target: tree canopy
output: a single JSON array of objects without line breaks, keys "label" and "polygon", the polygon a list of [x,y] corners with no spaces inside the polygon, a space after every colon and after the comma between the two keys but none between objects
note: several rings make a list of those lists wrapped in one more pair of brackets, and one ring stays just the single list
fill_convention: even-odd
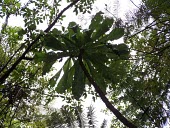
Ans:
[{"label": "tree canopy", "polygon": [[[113,113],[113,119],[110,127],[127,127],[131,128],[158,127],[162,127],[169,122],[169,104],[170,66],[169,62],[170,52],[169,48],[170,4],[169,0],[143,0],[136,10],[128,15],[127,21],[123,21],[119,18],[109,17],[101,11],[97,12],[89,21],[89,26],[84,29],[76,21],[69,21],[68,26],[55,27],[56,23],[62,23],[65,17],[64,13],[72,7],[75,15],[79,14],[84,15],[91,12],[95,0],[67,0],[67,7],[61,6],[63,0],[53,0],[50,2],[46,0],[32,0],[25,2],[14,0],[4,0],[0,2],[0,16],[3,23],[1,27],[0,40],[0,127],[18,128],[23,127],[64,127],[75,127],[86,128],[83,124],[82,109],[81,100],[91,94],[95,100],[98,96],[104,102],[108,110]],[[69,105],[64,107],[59,111],[49,111],[49,103],[55,98],[61,97]],[[8,23],[11,17],[21,17],[25,26],[10,26]],[[92,107],[90,107],[88,119],[90,123],[89,127],[96,127],[92,121]],[[62,67],[56,71],[54,66],[59,63],[63,63]],[[44,30],[38,27],[43,24],[48,27]],[[121,38],[125,40],[120,43],[114,43]],[[106,122],[100,123],[102,128],[105,127]]]}]

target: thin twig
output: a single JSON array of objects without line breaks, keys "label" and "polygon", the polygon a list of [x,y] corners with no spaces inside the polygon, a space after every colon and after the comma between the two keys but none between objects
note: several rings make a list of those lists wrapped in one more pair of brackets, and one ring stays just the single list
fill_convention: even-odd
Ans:
[{"label": "thin twig", "polygon": [[131,3],[139,9],[141,9],[131,0],[130,1]]},{"label": "thin twig", "polygon": [[131,38],[135,36],[144,31],[157,24],[158,23],[154,24],[152,24],[158,20],[156,19],[148,25],[143,29],[132,35],[127,38]]}]

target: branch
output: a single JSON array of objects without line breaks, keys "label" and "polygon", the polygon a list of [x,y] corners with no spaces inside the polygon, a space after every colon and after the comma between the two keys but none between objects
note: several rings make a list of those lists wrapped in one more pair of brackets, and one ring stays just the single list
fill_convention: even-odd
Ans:
[{"label": "branch", "polygon": [[3,23],[1,32],[3,32],[6,28],[8,24],[8,20],[10,16],[10,13],[7,12],[7,13],[4,24]]},{"label": "branch", "polygon": [[137,128],[137,126],[136,126],[125,118],[111,103],[107,98],[103,92],[99,87],[97,84],[88,72],[84,64],[83,63],[82,58],[82,54],[81,50],[78,58],[79,62],[79,63],[84,73],[88,79],[91,84],[92,84],[95,89],[95,90],[99,95],[102,100],[105,104],[108,109],[110,109],[110,112],[111,110],[113,114],[126,126],[130,128]]},{"label": "branch", "polygon": [[8,65],[16,54],[24,47],[24,44],[21,44],[21,45],[14,53],[7,62],[2,68],[0,71],[0,73],[6,68],[7,68]]},{"label": "branch", "polygon": [[[149,29],[150,29],[154,26],[160,23],[163,23],[169,20],[165,20],[161,21],[158,19],[162,17],[159,17],[157,18],[149,24],[143,29],[137,32],[132,35],[131,35],[126,38],[131,38],[146,30]],[[158,21],[160,22],[157,22]]]},{"label": "branch", "polygon": [[10,120],[9,126],[8,127],[10,128],[12,126],[12,122],[15,116],[18,109],[19,105],[21,101],[20,99],[14,111],[14,114],[12,116]]},{"label": "branch", "polygon": [[130,1],[131,3],[139,9],[141,9],[131,0]]},{"label": "branch", "polygon": [[56,23],[65,11],[67,10],[81,0],[74,0],[74,1],[62,10],[58,15],[58,17],[56,13],[56,17],[57,16],[55,19],[44,32],[46,32],[46,33],[50,31],[50,30]]},{"label": "branch", "polygon": [[158,51],[157,55],[161,54],[161,53],[170,48],[170,45],[167,46],[163,48],[159,50],[161,51]]},{"label": "branch", "polygon": [[129,95],[136,103],[143,112],[142,116],[143,118],[143,115],[147,114],[146,115],[152,120],[150,121],[154,121],[154,120],[148,113],[149,108],[150,108],[151,104],[149,105],[150,106],[146,108],[146,109],[140,105],[140,104],[136,99],[136,98],[129,93],[128,92]]},{"label": "branch", "polygon": [[[19,57],[8,71],[5,71],[7,72],[3,75],[2,76],[0,79],[0,83],[2,83],[8,78],[10,74],[17,66],[22,60],[29,51],[34,44],[39,41],[39,40],[42,36],[43,35],[38,35],[35,40],[31,43],[30,44],[22,55]],[[45,33],[49,32],[51,29],[56,23],[60,18],[66,10],[67,10],[81,0],[74,0],[74,1],[62,10],[58,15],[59,16],[56,16],[55,20],[50,24],[46,30],[44,30]]]},{"label": "branch", "polygon": [[152,24],[158,20],[156,19],[148,25],[143,29],[128,37],[128,38],[132,38],[133,37],[146,30],[151,28],[153,26],[157,24],[158,23]]}]

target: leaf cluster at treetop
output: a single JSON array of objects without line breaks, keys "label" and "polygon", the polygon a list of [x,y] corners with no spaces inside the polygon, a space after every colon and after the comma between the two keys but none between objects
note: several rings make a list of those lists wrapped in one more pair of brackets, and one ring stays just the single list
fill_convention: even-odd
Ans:
[{"label": "leaf cluster at treetop", "polygon": [[78,100],[83,93],[85,86],[88,82],[78,62],[78,57],[81,53],[83,60],[83,62],[88,70],[96,80],[99,85],[101,85],[101,89],[105,92],[108,85],[105,80],[112,82],[112,73],[111,75],[112,69],[109,67],[112,63],[112,61],[121,59],[122,58],[128,58],[129,54],[129,50],[126,44],[114,45],[108,42],[118,39],[123,36],[124,32],[124,28],[116,28],[110,29],[115,21],[112,18],[104,17],[102,12],[98,12],[93,18],[90,25],[88,29],[82,30],[79,25],[74,22],[70,22],[66,30],[65,28],[61,31],[54,29],[43,37],[42,42],[47,49],[52,49],[52,52],[42,53],[37,53],[35,56],[35,62],[41,61],[45,61],[44,62],[43,74],[49,72],[51,67],[57,60],[61,60],[62,58],[67,57],[68,59],[65,63],[62,69],[54,75],[50,81],[50,86],[54,87],[56,83],[53,81],[59,79],[59,74],[63,69],[64,73],[57,86],[55,90],[59,93],[63,93],[71,88],[74,96]]}]

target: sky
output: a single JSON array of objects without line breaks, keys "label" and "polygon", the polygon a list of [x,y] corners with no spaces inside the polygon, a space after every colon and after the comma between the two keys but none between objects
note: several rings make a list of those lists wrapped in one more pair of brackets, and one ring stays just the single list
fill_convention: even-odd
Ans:
[{"label": "sky", "polygon": [[[114,14],[116,15],[117,13],[118,17],[120,17],[124,19],[125,18],[125,14],[130,10],[136,9],[136,7],[132,4],[131,0],[96,0],[95,5],[94,3],[93,9],[91,13],[92,14],[86,14],[84,15],[80,14],[79,13],[77,17],[74,13],[73,15],[72,10],[74,9],[71,9],[67,10],[64,14],[67,16],[64,18],[64,22],[63,20],[62,25],[67,26],[70,21],[75,21],[81,25],[83,27],[87,27],[87,26],[89,23],[89,18],[90,20],[92,16],[95,15],[96,12],[101,11],[102,11],[108,14],[109,15],[109,13],[104,9],[106,8],[105,4],[106,4],[109,10],[112,14],[110,14],[111,17],[113,13]],[[22,18],[19,16],[11,16],[9,20],[9,25],[14,26],[19,26],[24,27],[24,23]],[[39,25],[39,28],[44,28],[44,31],[47,27],[44,23]],[[133,0],[136,5],[138,5],[140,2],[140,0]],[[61,7],[66,7],[66,2],[62,2]],[[118,7],[115,6],[115,1],[118,1]],[[119,8],[117,9],[115,11],[115,8]],[[26,0],[21,0],[24,1],[28,1]],[[1,20],[0,23],[3,23]],[[62,0],[65,1],[67,0]],[[56,25],[55,27],[57,27]]]},{"label": "sky", "polygon": [[[114,15],[124,19],[125,18],[125,14],[129,11],[137,8],[138,7],[134,6],[130,0],[96,0],[96,1],[93,7],[91,14],[86,14],[84,15],[80,14],[77,16],[72,13],[73,8],[68,10],[63,14],[66,14],[66,17],[62,23],[62,25],[67,26],[69,22],[74,21],[75,21],[80,24],[83,28],[86,28],[89,24],[90,23],[89,21],[93,15],[95,15],[96,12],[101,11],[105,12],[106,13],[110,16]],[[89,95],[83,104],[84,104],[85,108],[89,106],[91,103],[95,108],[96,114],[98,122],[97,124],[101,124],[103,120],[104,119],[108,120],[108,124],[110,124],[111,116],[110,114],[106,115],[105,114],[101,112],[104,108],[105,110],[105,104],[98,98],[96,102],[94,103],[90,95]],[[9,20],[9,25],[14,26],[19,26],[24,27],[24,23],[22,18],[18,16],[19,17],[11,16]],[[60,108],[62,104],[61,105],[62,101],[61,99],[57,99],[51,103],[51,106],[56,108]],[[45,30],[47,27],[47,25],[46,24],[42,24],[38,27]],[[64,63],[60,63],[54,66],[57,67],[56,70],[59,70],[63,64]],[[136,5],[140,4],[140,0],[133,0]],[[107,5],[108,9],[111,12],[109,13],[105,10],[106,6],[104,5]],[[66,2],[62,2],[62,7],[64,7],[66,6]],[[118,1],[118,6],[115,5],[115,2]],[[0,24],[4,23],[3,22],[1,19]],[[55,27],[57,27],[56,25]]]}]

